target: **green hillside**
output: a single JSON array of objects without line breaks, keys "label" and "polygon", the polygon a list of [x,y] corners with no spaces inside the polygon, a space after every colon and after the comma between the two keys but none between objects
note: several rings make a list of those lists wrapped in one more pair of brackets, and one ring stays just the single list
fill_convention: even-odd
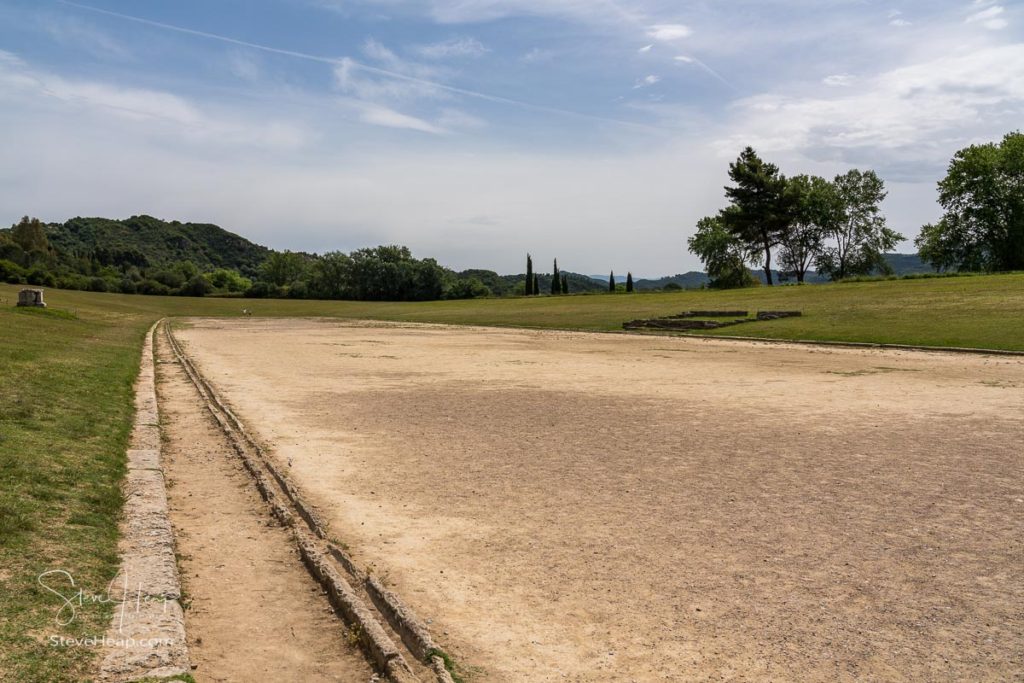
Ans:
[{"label": "green hillside", "polygon": [[60,252],[82,258],[94,258],[103,266],[117,266],[132,265],[140,268],[168,266],[176,262],[191,261],[203,272],[225,267],[252,276],[271,250],[212,224],[169,222],[143,215],[121,220],[101,218],[73,218],[62,224],[50,224],[46,226],[46,234],[51,246]]}]

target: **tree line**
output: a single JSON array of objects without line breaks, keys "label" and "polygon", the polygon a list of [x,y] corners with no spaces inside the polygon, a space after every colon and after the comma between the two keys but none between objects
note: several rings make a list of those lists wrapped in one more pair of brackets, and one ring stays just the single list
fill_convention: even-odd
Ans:
[{"label": "tree line", "polygon": [[[570,285],[568,273],[559,269],[557,257],[553,262],[553,267],[548,294],[553,295],[562,295],[570,293]],[[536,296],[542,293],[540,282],[540,274],[534,271],[532,255],[528,253],[526,259],[526,270],[523,293],[526,296]],[[612,271],[609,278],[608,292],[613,293],[619,290]],[[628,273],[624,289],[627,293],[632,293],[634,289],[632,274]],[[594,291],[589,286],[587,291]]]},{"label": "tree line", "polygon": [[[714,288],[747,287],[758,283],[747,267],[748,263],[762,266],[766,284],[773,285],[773,256],[780,270],[802,283],[810,269],[833,280],[890,270],[883,256],[906,237],[889,228],[879,206],[886,196],[884,183],[873,170],[852,169],[829,180],[815,175],[784,176],[777,166],[764,160],[748,146],[729,167],[731,185],[724,187],[728,205],[713,216],[701,218],[688,242],[689,250],[701,259]],[[920,257],[938,271],[1000,271],[1024,269],[1024,135],[1019,132],[1007,134],[1001,142],[970,146],[954,155],[945,178],[939,182],[939,201],[945,212],[940,222],[924,226],[915,241]]]},{"label": "tree line", "polygon": [[765,161],[750,146],[729,167],[729,177],[734,183],[724,189],[729,204],[716,215],[703,218],[697,223],[697,231],[688,241],[689,249],[702,259],[713,287],[726,288],[750,286],[757,282],[746,266],[748,262],[762,265],[767,285],[773,285],[773,256],[777,256],[779,269],[792,274],[801,284],[812,267],[835,280],[887,268],[883,255],[905,238],[886,226],[879,204],[886,196],[883,182],[874,171],[853,169],[830,180],[812,175],[785,176],[776,165]]}]

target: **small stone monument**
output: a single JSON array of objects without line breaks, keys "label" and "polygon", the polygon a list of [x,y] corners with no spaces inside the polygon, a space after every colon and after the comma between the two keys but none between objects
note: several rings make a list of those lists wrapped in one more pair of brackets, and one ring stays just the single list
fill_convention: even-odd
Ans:
[{"label": "small stone monument", "polygon": [[43,289],[23,289],[19,291],[19,295],[17,307],[39,307],[44,308],[48,305],[43,300]]}]

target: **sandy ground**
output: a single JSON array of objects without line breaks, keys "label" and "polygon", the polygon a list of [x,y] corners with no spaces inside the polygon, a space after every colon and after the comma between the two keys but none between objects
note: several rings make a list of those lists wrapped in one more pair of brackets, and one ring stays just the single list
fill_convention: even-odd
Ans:
[{"label": "sandy ground", "polygon": [[374,566],[430,625],[434,634],[480,681],[722,680],[1024,680],[1024,359],[559,332],[253,319],[242,321],[197,320],[177,333],[202,370],[292,474],[361,562]]},{"label": "sandy ground", "polygon": [[327,601],[300,562],[287,533],[273,522],[253,483],[199,399],[199,395],[173,358],[162,335],[158,335],[158,371],[170,516],[174,529],[185,600],[190,605],[185,613],[190,659],[197,668],[193,673],[197,681],[370,681],[373,673],[360,652],[348,644],[342,623],[334,616]]}]

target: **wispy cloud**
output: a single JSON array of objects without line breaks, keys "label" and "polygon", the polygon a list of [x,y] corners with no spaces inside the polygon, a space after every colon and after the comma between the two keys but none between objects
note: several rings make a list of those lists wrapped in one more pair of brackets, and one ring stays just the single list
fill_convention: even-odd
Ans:
[{"label": "wispy cloud", "polygon": [[360,102],[354,105],[360,114],[360,118],[364,123],[391,128],[411,130],[434,134],[442,134],[448,131],[423,119],[402,113],[384,106],[365,102]]},{"label": "wispy cloud", "polygon": [[128,48],[100,29],[92,24],[76,17],[51,13],[44,13],[38,17],[39,24],[49,37],[59,43],[83,50],[97,57],[124,60],[132,57],[132,53]]},{"label": "wispy cloud", "polygon": [[634,89],[639,89],[655,85],[661,81],[661,77],[653,74],[641,78],[633,85]]},{"label": "wispy cloud", "polygon": [[822,79],[822,83],[827,86],[834,87],[847,87],[853,84],[856,80],[855,76],[846,73],[829,75]]},{"label": "wispy cloud", "polygon": [[244,81],[255,83],[261,79],[263,71],[259,62],[251,52],[237,50],[233,50],[228,54],[227,61],[228,69],[235,76]]},{"label": "wispy cloud", "polygon": [[[335,76],[343,86],[352,88],[369,87],[365,82],[357,84],[354,80],[347,80],[358,70],[374,75],[386,77],[421,87],[538,112],[618,125],[651,132],[660,132],[656,128],[644,124],[529,102],[432,81],[415,74],[405,73],[382,67],[359,62],[350,58],[332,58],[245,41],[230,37],[102,9],[65,0],[58,0],[62,4],[88,11],[170,31],[262,51],[273,54],[319,63],[328,64],[335,68]],[[390,55],[380,51],[379,56],[385,61],[395,54],[387,51]],[[338,76],[338,69],[343,70],[342,76]]]},{"label": "wispy cloud", "polygon": [[689,37],[694,32],[689,27],[681,24],[656,24],[648,27],[647,32],[648,37],[660,42],[669,42],[678,40]]},{"label": "wispy cloud", "polygon": [[555,57],[555,53],[553,50],[534,47],[527,52],[521,57],[521,61],[528,63],[541,63],[549,61]]},{"label": "wispy cloud", "polygon": [[445,41],[424,45],[415,46],[414,51],[421,56],[430,59],[439,59],[481,56],[491,51],[485,45],[475,38],[464,37],[462,38],[453,38]]},{"label": "wispy cloud", "polygon": [[1008,26],[1007,20],[1002,16],[1005,11],[1004,7],[1000,5],[992,5],[971,14],[965,19],[966,23],[977,23],[989,30],[1000,30]]},{"label": "wispy cloud", "polygon": [[119,120],[147,124],[147,131],[156,123],[159,131],[172,133],[184,140],[219,145],[238,145],[279,149],[293,149],[306,145],[310,136],[298,126],[284,122],[249,120],[236,114],[227,116],[208,111],[185,98],[171,93],[148,89],[132,88],[99,81],[68,79],[30,65],[11,53],[0,51],[0,93],[7,102],[19,101],[26,104],[58,109],[62,112],[86,113]]}]

